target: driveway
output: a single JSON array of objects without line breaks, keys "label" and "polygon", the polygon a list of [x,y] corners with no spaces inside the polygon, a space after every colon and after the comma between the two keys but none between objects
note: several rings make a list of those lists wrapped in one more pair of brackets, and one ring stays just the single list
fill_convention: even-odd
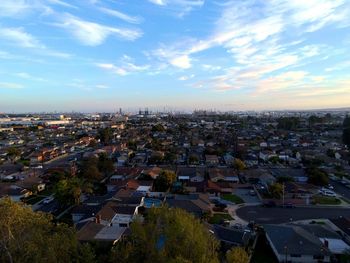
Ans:
[{"label": "driveway", "polygon": [[250,188],[238,188],[234,190],[233,194],[234,194],[238,196],[243,199],[245,203],[249,204],[250,203],[258,204],[261,203],[261,202],[257,196],[251,196],[249,193],[250,190],[253,190],[253,188],[249,189]]}]

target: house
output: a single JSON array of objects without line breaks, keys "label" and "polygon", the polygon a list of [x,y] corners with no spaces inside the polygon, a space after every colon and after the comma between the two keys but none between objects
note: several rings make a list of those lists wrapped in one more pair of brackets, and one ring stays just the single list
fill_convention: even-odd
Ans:
[{"label": "house", "polygon": [[295,225],[264,225],[264,229],[266,234],[267,239],[271,247],[279,262],[307,263],[318,262],[330,262],[331,253],[326,243],[322,242],[319,238],[306,230],[303,227]]},{"label": "house", "polygon": [[308,177],[303,169],[285,168],[271,168],[273,169],[269,169],[270,173],[277,179],[279,177],[288,177],[293,179],[293,181],[300,183],[307,183],[308,179]]},{"label": "house", "polygon": [[216,155],[205,155],[206,164],[210,166],[213,166],[218,164],[219,162],[218,156]]},{"label": "house", "polygon": [[208,174],[211,181],[213,182],[217,182],[222,181],[234,183],[239,183],[239,179],[237,174],[234,169],[222,168],[209,168],[208,170]]},{"label": "house", "polygon": [[338,217],[340,218],[330,219],[329,218],[328,224],[331,228],[341,235],[349,244],[350,242],[350,219],[345,217]]},{"label": "house", "polygon": [[216,237],[221,243],[221,248],[228,249],[229,249],[234,246],[246,247],[249,243],[252,237],[252,235],[250,231],[239,229],[237,229],[226,227],[219,225],[214,225],[212,230],[214,233]]},{"label": "house", "polygon": [[210,203],[208,195],[202,194],[191,194],[189,195],[176,195],[172,198],[166,198],[165,202],[166,202],[169,207],[173,207],[180,208],[200,218],[206,213],[209,213],[211,210],[211,203]]},{"label": "house", "polygon": [[203,168],[195,167],[178,167],[176,173],[178,180],[184,182],[202,182],[204,181],[205,171]]},{"label": "house", "polygon": [[149,169],[144,170],[142,173],[146,175],[147,175],[153,179],[156,179],[159,175],[162,170],[162,169],[156,166],[154,167],[153,167]]},{"label": "house", "polygon": [[90,221],[84,225],[83,226],[83,227],[78,230],[77,235],[77,239],[80,241],[84,242],[91,241],[95,240],[101,242],[106,242],[114,244],[124,237],[127,233],[128,228],[124,227],[119,227],[119,225],[105,225],[101,224],[98,217],[93,221]]},{"label": "house", "polygon": [[301,227],[310,233],[319,238],[319,239],[329,250],[333,255],[340,255],[347,254],[350,248],[350,246],[347,244],[342,240],[342,236],[330,228],[326,227],[322,225],[310,224],[304,225],[306,224],[301,224],[300,227]]},{"label": "house", "polygon": [[0,199],[5,197],[9,197],[10,198],[14,201],[17,202],[21,201],[22,198],[26,198],[33,194],[32,193],[32,192],[24,188],[18,187],[20,186],[5,184],[0,184]]}]

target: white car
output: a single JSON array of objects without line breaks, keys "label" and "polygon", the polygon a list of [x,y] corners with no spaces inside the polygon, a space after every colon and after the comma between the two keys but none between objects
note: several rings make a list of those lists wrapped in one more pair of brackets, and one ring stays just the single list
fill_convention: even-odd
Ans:
[{"label": "white car", "polygon": [[336,193],[332,191],[328,191],[330,190],[321,192],[322,195],[330,197],[337,197]]},{"label": "white car", "polygon": [[329,184],[329,185],[325,187],[331,190],[335,189],[334,188],[333,186]]}]

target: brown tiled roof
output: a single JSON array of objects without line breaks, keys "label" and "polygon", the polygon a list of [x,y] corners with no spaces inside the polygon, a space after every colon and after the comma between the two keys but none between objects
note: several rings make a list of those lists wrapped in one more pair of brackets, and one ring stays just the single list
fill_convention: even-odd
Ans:
[{"label": "brown tiled roof", "polygon": [[82,241],[86,241],[93,240],[97,233],[103,229],[104,227],[103,225],[90,221],[77,232],[77,236],[78,240]]}]

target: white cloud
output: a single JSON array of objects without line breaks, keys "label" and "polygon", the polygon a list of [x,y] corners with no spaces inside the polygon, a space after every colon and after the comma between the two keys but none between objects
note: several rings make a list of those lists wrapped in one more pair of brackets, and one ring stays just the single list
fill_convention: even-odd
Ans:
[{"label": "white cloud", "polygon": [[108,9],[109,8],[100,7],[99,10],[104,13],[118,18],[123,20],[129,23],[138,24],[142,22],[142,18],[138,16],[131,16],[116,10]]},{"label": "white cloud", "polygon": [[116,65],[112,63],[97,63],[96,66],[100,68],[111,72],[121,76],[125,76],[132,73],[141,72],[148,70],[150,66],[148,65],[137,65],[132,62],[132,58],[129,57],[124,55],[121,59],[118,65]]},{"label": "white cloud", "polygon": [[28,33],[22,28],[8,28],[0,27],[0,39],[1,39],[11,44],[24,48],[28,48],[39,52],[40,55],[53,56],[51,57],[68,58],[72,56],[72,55],[67,53],[56,51],[49,48],[42,43],[35,37],[32,35]]},{"label": "white cloud", "polygon": [[188,14],[189,13],[195,8],[199,8],[203,6],[205,1],[203,0],[147,0],[150,2],[159,6],[167,7],[168,9],[169,10],[173,12],[176,16],[181,18]]},{"label": "white cloud", "polygon": [[14,83],[4,82],[0,82],[0,89],[20,89],[24,88],[22,84]]},{"label": "white cloud", "polygon": [[26,32],[25,32],[23,28],[0,28],[0,38],[16,44],[22,47],[31,48],[43,48],[44,46],[33,36]]},{"label": "white cloud", "polygon": [[37,81],[45,81],[45,79],[32,76],[31,74],[24,72],[21,72],[13,74],[17,77],[24,79],[32,80]]},{"label": "white cloud", "polygon": [[157,5],[166,5],[166,4],[165,0],[147,0],[150,2]]},{"label": "white cloud", "polygon": [[99,84],[95,86],[96,88],[101,89],[109,89],[109,87],[105,85],[101,84]]},{"label": "white cloud", "polygon": [[133,29],[120,28],[107,26],[92,22],[86,21],[72,15],[65,15],[62,19],[62,24],[56,24],[57,26],[65,28],[68,31],[81,43],[88,46],[97,46],[102,44],[109,36],[113,35],[121,38],[127,40],[134,40],[142,36],[142,34],[139,30]]},{"label": "white cloud", "polygon": [[182,76],[178,78],[178,80],[183,81],[184,81],[194,78],[195,76],[196,75],[192,74],[187,76]]},{"label": "white cloud", "polygon": [[174,58],[170,60],[170,63],[174,66],[184,69],[187,69],[191,67],[191,64],[190,59],[187,55],[183,55]]}]

